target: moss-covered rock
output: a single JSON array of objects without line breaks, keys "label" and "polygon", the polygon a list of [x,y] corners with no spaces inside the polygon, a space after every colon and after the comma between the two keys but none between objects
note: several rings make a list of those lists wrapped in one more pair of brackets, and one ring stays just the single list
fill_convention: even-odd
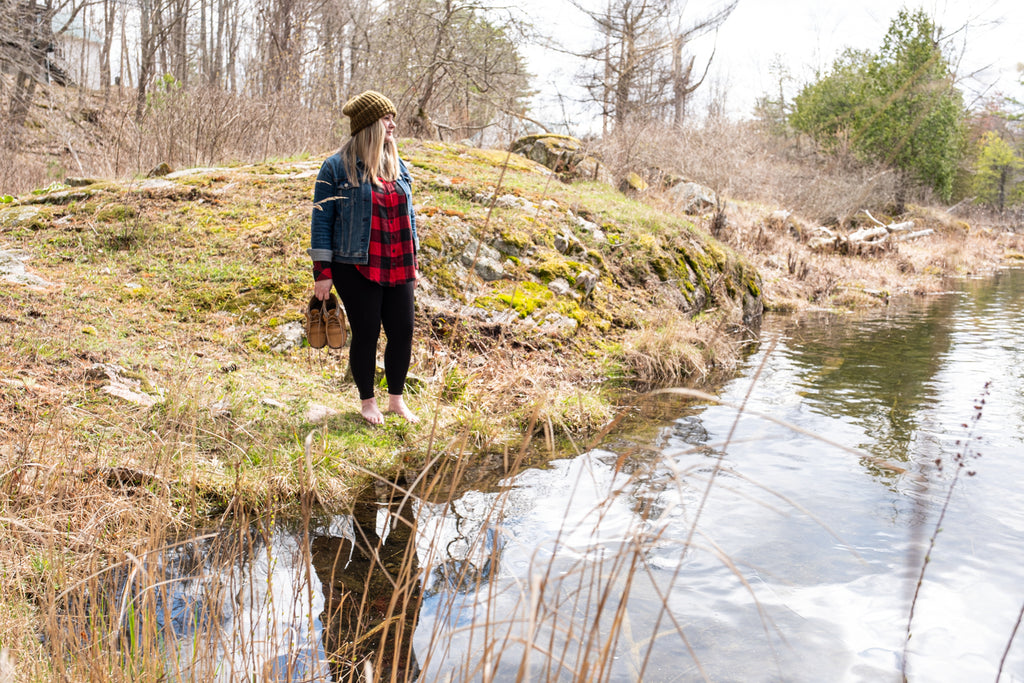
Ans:
[{"label": "moss-covered rock", "polygon": [[608,180],[601,164],[596,158],[588,154],[582,142],[578,139],[568,135],[546,134],[535,134],[519,138],[511,145],[511,150],[551,169],[565,178],[587,178],[595,180]]}]

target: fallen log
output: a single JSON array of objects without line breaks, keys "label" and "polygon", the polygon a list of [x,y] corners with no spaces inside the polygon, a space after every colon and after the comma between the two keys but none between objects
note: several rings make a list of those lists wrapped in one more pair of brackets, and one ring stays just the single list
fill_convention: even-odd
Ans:
[{"label": "fallen log", "polygon": [[847,235],[838,234],[824,227],[819,227],[814,229],[808,242],[808,247],[816,251],[835,250],[849,254],[855,254],[882,249],[894,241],[903,241],[920,238],[934,233],[931,229],[910,232],[914,227],[914,221],[906,221],[898,223],[882,224],[865,210],[866,215],[879,226],[862,228]]},{"label": "fallen log", "polygon": [[871,241],[877,238],[888,236],[889,232],[887,226],[881,227],[860,229],[848,235],[846,239],[851,242],[862,242]]},{"label": "fallen log", "polygon": [[929,228],[930,229],[925,229],[903,235],[900,235],[895,238],[899,241],[905,241],[922,237],[934,234],[934,230]]}]

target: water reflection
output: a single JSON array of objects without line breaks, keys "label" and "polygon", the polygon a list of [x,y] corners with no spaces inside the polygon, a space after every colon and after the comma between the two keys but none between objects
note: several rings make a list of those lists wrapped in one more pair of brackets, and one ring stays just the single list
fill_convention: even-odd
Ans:
[{"label": "water reflection", "polygon": [[[174,667],[207,681],[255,677],[355,681],[371,667],[377,680],[545,680],[899,681],[902,667],[909,593],[922,566],[915,558],[949,492],[949,510],[921,587],[907,664],[913,681],[993,680],[1005,651],[1004,680],[1024,680],[1024,642],[1010,640],[1023,598],[1024,492],[1024,400],[1019,326],[1024,312],[1024,273],[1008,273],[990,281],[964,283],[963,292],[856,318],[827,316],[765,321],[765,343],[720,394],[724,401],[747,409],[655,396],[654,421],[628,423],[599,449],[505,477],[501,466],[379,487],[349,514],[283,532],[258,525],[183,546],[166,557],[167,570],[189,578],[169,583],[165,625],[179,642]],[[976,476],[956,483],[933,463],[954,456],[980,390],[991,379],[993,389],[980,424],[983,454]],[[906,472],[884,471],[815,435],[903,464]],[[219,632],[214,668],[193,655],[198,635]],[[756,417],[760,412],[793,424],[796,430]]]},{"label": "water reflection", "polygon": [[383,502],[361,500],[355,504],[351,517],[351,529],[343,535],[319,534],[312,539],[312,563],[323,586],[324,608],[320,616],[325,646],[335,681],[379,680],[411,682],[419,676],[419,669],[412,637],[419,614],[421,594],[419,568],[415,544],[416,526],[413,499],[394,487],[388,487]]},{"label": "water reflection", "polygon": [[154,614],[160,638],[170,645],[167,666],[176,680],[234,681],[250,677],[289,681],[322,679],[327,673],[326,660],[320,640],[322,630],[316,615],[323,602],[318,578],[310,571],[303,535],[286,532],[260,518],[250,524],[244,520],[237,526],[212,531],[196,538],[173,545],[120,587],[117,604],[125,604],[124,591],[129,592],[142,620],[147,612]]},{"label": "water reflection", "polygon": [[867,436],[853,445],[886,460],[905,462],[909,459],[915,435],[919,433],[923,409],[936,403],[938,388],[934,381],[951,347],[954,322],[951,317],[959,296],[940,296],[924,302],[910,301],[892,305],[883,316],[865,318],[856,324],[826,316],[798,321],[784,330],[786,359],[793,364],[803,407],[825,416],[841,415],[863,429]]}]

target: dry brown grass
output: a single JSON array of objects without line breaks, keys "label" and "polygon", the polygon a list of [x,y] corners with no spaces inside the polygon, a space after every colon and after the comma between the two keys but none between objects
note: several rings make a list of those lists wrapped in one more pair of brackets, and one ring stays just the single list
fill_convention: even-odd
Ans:
[{"label": "dry brown grass", "polygon": [[883,250],[871,254],[849,255],[811,250],[800,233],[817,224],[797,216],[792,217],[799,229],[772,227],[772,209],[746,204],[736,212],[737,218],[721,236],[722,240],[738,249],[754,262],[763,279],[767,307],[778,310],[818,307],[858,308],[885,304],[890,297],[903,294],[922,295],[947,290],[946,278],[989,274],[1002,267],[1024,246],[1024,235],[985,227],[972,227],[938,209],[912,206],[907,218],[915,221],[915,229],[932,228],[936,233],[919,239],[896,243]]},{"label": "dry brown grass", "polygon": [[[99,347],[104,360],[126,356],[154,374],[184,378],[168,387],[172,398],[159,417],[125,415],[89,391],[81,371],[97,358],[82,350],[81,301],[70,291],[71,302],[37,294],[8,294],[5,303],[19,315],[8,319],[7,348],[0,360],[13,379],[0,387],[3,445],[0,473],[0,607],[0,642],[16,648],[21,679],[46,679],[58,671],[73,680],[156,679],[168,673],[152,631],[136,633],[144,642],[125,659],[122,604],[90,616],[88,600],[66,601],[68,595],[101,595],[110,575],[139,569],[134,559],[156,555],[168,540],[163,532],[195,517],[212,490],[224,500],[246,491],[233,534],[249,533],[244,511],[251,505],[272,516],[316,495],[335,500],[345,497],[345,462],[361,445],[325,431],[303,461],[297,444],[309,426],[292,405],[286,415],[270,415],[258,406],[257,386],[291,381],[295,373],[309,376],[296,384],[300,396],[338,394],[324,378],[334,372],[310,363],[298,370],[262,360],[245,345],[245,329],[218,336],[224,317],[212,316],[193,325],[165,315],[139,341],[154,357],[127,346]],[[736,200],[717,236],[756,263],[766,300],[775,308],[881,305],[890,293],[937,291],[944,276],[981,273],[1000,265],[1003,252],[1024,252],[1020,238],[972,226],[934,210],[918,209],[913,217],[938,235],[867,257],[811,252],[804,231],[828,219],[885,203],[886,193],[872,169],[829,168],[797,147],[772,150],[747,127],[722,124],[679,136],[672,147],[654,134],[633,135],[622,153],[622,168],[648,157],[666,165],[683,158],[683,172]],[[434,449],[456,466],[468,452],[504,446],[502,469],[508,473],[533,440],[548,454],[560,446],[577,447],[580,435],[597,431],[613,417],[608,403],[596,399],[583,373],[561,360],[559,347],[526,348],[506,339],[471,338],[436,355],[441,343],[421,348],[417,366],[434,378],[439,394],[419,397],[419,405],[440,405],[442,439]],[[289,119],[289,112],[201,96],[171,99],[141,127],[131,125],[124,102],[99,111],[100,126],[118,140],[112,148],[79,147],[72,132],[84,126],[73,114],[58,114],[47,142],[12,159],[26,171],[19,181],[34,187],[69,173],[136,172],[162,161],[184,164],[294,152],[330,133],[314,118]],[[627,335],[618,354],[631,376],[657,383],[711,375],[737,357],[724,327],[735,322],[737,312],[722,310],[695,321],[655,312],[664,325]],[[381,450],[400,454],[435,438],[432,426],[418,430],[391,430]],[[591,633],[580,674],[597,676],[612,650],[610,641]],[[645,548],[641,538],[601,572],[625,574]],[[62,610],[91,624],[82,641],[53,615]],[[212,107],[232,113],[233,125],[208,127],[204,119]],[[211,412],[210,396],[221,391],[229,398],[227,416]],[[388,599],[382,624],[404,614],[404,603]],[[220,368],[218,359],[233,358],[248,366],[238,374]],[[794,212],[793,226],[771,216],[780,205]],[[523,451],[509,453],[509,430],[522,437]],[[89,113],[87,99],[78,110],[71,100],[53,111]],[[489,640],[486,647],[499,654],[511,635]],[[112,237],[140,238],[127,222]],[[147,587],[167,580],[146,568]],[[204,360],[172,360],[181,349]],[[153,476],[141,484],[123,481],[119,476]],[[336,432],[358,432],[342,419]],[[542,585],[523,599],[540,601]],[[183,132],[156,143],[166,129]],[[93,320],[104,319],[93,296]],[[283,241],[268,233],[255,243]],[[712,215],[696,218],[710,231]],[[125,310],[144,321],[142,307]],[[535,621],[543,616],[539,608],[527,610]],[[162,480],[188,484],[169,489]],[[371,660],[356,652],[359,667]],[[39,642],[41,627],[51,640]],[[216,473],[201,469],[218,462]],[[124,259],[110,255],[113,268]],[[595,576],[580,577],[581,587]]]},{"label": "dry brown grass", "polygon": [[695,320],[666,310],[651,317],[663,323],[637,330],[626,336],[619,356],[627,374],[639,387],[653,387],[671,385],[701,385],[708,382],[714,377],[733,372],[740,355],[739,351],[748,337],[729,328],[740,316],[725,314],[721,311],[714,311]]},{"label": "dry brown grass", "polygon": [[[1012,214],[994,215],[962,203],[952,213],[936,203],[928,191],[919,189],[902,217],[887,215],[895,193],[894,173],[859,163],[848,154],[822,155],[801,139],[766,136],[755,123],[718,120],[666,135],[656,126],[638,126],[608,139],[602,148],[615,172],[642,169],[652,184],[645,200],[667,209],[672,206],[659,181],[680,176],[711,187],[718,194],[725,220],[717,220],[714,209],[697,218],[702,228],[750,259],[763,279],[766,307],[776,310],[822,307],[855,308],[883,304],[895,294],[923,294],[943,290],[945,277],[991,273],[1022,253]],[[936,234],[916,240],[896,243],[868,254],[850,256],[807,248],[808,235],[819,225],[849,233],[859,226],[874,225],[872,218],[883,221],[912,220],[917,230],[931,228]]]},{"label": "dry brown grass", "polygon": [[207,88],[156,87],[149,97],[149,105],[141,121],[134,118],[135,103],[134,92],[114,88],[106,94],[81,89],[38,85],[24,127],[7,130],[6,109],[0,115],[5,135],[14,135],[7,146],[0,144],[0,194],[19,195],[71,177],[122,178],[145,174],[164,162],[173,169],[236,162],[248,162],[320,152],[336,144],[336,113],[319,111],[280,99],[261,100]]}]

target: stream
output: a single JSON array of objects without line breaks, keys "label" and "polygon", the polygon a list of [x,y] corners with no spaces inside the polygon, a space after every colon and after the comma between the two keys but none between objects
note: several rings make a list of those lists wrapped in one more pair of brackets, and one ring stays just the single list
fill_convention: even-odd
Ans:
[{"label": "stream", "polygon": [[[345,515],[297,529],[273,529],[239,551],[215,535],[180,546],[165,559],[166,571],[195,578],[172,582],[159,612],[160,625],[178,645],[173,667],[211,679],[234,680],[253,673],[294,680],[347,680],[375,665],[379,680],[711,681],[901,681],[996,681],[1024,681],[1024,633],[1015,633],[1024,602],[1024,347],[1018,342],[1024,316],[1024,270],[1007,270],[992,278],[953,282],[949,292],[860,314],[766,318],[759,345],[711,401],[669,391],[654,394],[598,448],[448,495],[380,494]],[[188,647],[198,632],[217,630],[216,656],[200,662]],[[327,652],[343,652],[345,665],[328,665]]]}]

